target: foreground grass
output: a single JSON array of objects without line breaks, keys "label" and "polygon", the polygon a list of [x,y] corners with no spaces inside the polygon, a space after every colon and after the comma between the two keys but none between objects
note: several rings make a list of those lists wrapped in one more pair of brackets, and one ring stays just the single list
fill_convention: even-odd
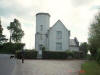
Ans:
[{"label": "foreground grass", "polygon": [[86,71],[85,72],[80,74],[81,75],[100,75],[100,65],[95,61],[89,61],[85,62],[82,66],[82,70]]}]

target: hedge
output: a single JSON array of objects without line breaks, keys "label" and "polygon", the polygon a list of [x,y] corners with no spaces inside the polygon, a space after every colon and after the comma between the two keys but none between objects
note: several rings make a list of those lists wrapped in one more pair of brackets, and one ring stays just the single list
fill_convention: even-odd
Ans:
[{"label": "hedge", "polygon": [[73,59],[82,59],[83,57],[83,53],[82,52],[74,51],[67,50],[66,52],[67,56],[67,58],[71,57]]},{"label": "hedge", "polygon": [[[42,59],[67,59],[68,57],[68,60],[70,56],[71,58],[69,59],[79,59],[80,57],[79,56],[79,52],[71,51],[67,51],[63,52],[59,51],[61,52],[55,51],[42,51]],[[36,59],[37,57],[37,51],[31,50],[25,50],[24,53],[24,58],[27,59]],[[21,51],[17,51],[16,53],[16,57],[19,59],[21,59]]]},{"label": "hedge", "polygon": [[82,54],[80,52],[67,50],[68,51],[63,52],[59,51],[60,52],[56,51],[43,51],[42,54],[42,58],[45,59],[78,59],[82,58]]},{"label": "hedge", "polygon": [[[37,51],[31,50],[26,50],[28,51],[24,51],[24,59],[36,59],[37,57]],[[16,57],[19,59],[21,59],[21,55],[22,51],[17,51],[16,53]]]},{"label": "hedge", "polygon": [[42,54],[42,58],[45,59],[66,59],[67,57],[66,52],[62,52],[52,51],[43,51]]},{"label": "hedge", "polygon": [[23,43],[11,43],[7,42],[9,43],[5,43],[2,45],[0,45],[0,53],[8,53],[15,54],[16,49],[17,50],[19,50],[24,49],[22,48],[26,45]]}]

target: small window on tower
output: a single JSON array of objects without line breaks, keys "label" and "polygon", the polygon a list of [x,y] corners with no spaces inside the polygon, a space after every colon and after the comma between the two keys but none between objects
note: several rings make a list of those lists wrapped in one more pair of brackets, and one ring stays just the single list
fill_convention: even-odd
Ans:
[{"label": "small window on tower", "polygon": [[40,25],[40,30],[43,31],[43,25]]}]

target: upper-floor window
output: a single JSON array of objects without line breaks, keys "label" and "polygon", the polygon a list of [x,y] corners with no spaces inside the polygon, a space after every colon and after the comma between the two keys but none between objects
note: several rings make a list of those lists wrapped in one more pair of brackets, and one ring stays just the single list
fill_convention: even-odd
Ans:
[{"label": "upper-floor window", "polygon": [[40,30],[43,31],[43,25],[40,25]]},{"label": "upper-floor window", "polygon": [[62,32],[60,31],[56,31],[56,38],[58,39],[62,39]]}]

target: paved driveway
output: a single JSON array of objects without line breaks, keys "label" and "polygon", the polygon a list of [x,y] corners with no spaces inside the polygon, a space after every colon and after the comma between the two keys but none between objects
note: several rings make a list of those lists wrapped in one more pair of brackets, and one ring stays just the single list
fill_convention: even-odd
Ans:
[{"label": "paved driveway", "polygon": [[79,71],[81,67],[81,64],[85,61],[81,60],[25,60],[25,63],[23,64],[22,65],[21,60],[12,59],[8,58],[10,57],[10,55],[2,54],[4,55],[0,54],[0,75],[78,75]]},{"label": "paved driveway", "polygon": [[6,54],[0,54],[0,75],[12,75],[13,72],[15,67],[16,63],[15,59],[10,59],[10,55]]},{"label": "paved driveway", "polygon": [[16,66],[14,70],[13,75],[78,75],[79,73],[79,71],[81,67],[81,64],[85,61],[81,60],[25,60],[25,63],[23,64],[22,65],[21,60],[16,60]]}]

